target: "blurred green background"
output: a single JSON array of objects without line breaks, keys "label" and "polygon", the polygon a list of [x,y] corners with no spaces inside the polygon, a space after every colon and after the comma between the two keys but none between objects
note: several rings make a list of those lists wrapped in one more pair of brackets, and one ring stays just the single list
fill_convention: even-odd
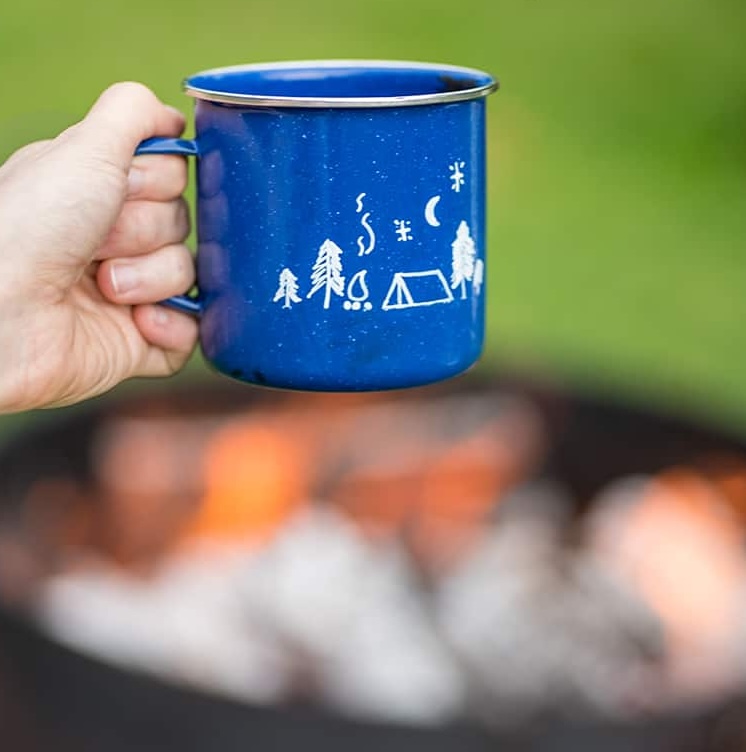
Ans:
[{"label": "blurred green background", "polygon": [[95,3],[88,0],[7,0],[0,10],[0,160],[27,141],[52,135],[82,115],[100,90],[115,80],[136,79],[149,85],[165,100],[188,112],[190,104],[180,93],[181,77],[204,67],[265,60],[340,57],[418,59],[464,64],[494,72],[504,87],[490,102],[490,276],[489,345],[485,367],[527,368],[553,379],[677,408],[746,431],[746,27],[745,0],[633,0],[593,3],[586,0],[372,0],[363,3],[338,0],[109,0]]}]

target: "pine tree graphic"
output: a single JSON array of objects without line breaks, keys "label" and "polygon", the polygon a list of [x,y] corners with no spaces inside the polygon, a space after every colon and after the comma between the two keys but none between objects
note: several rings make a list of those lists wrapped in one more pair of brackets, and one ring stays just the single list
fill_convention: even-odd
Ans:
[{"label": "pine tree graphic", "polygon": [[462,220],[457,230],[456,238],[452,244],[452,263],[451,288],[455,290],[460,287],[462,300],[466,298],[466,282],[473,279],[474,274],[476,251],[475,243],[471,236],[468,224]]},{"label": "pine tree graphic", "polygon": [[284,299],[283,309],[290,309],[292,303],[301,303],[302,299],[298,295],[298,279],[289,268],[284,268],[280,273],[278,283],[278,288],[273,299],[275,303]]},{"label": "pine tree graphic", "polygon": [[344,296],[344,278],[341,273],[342,269],[341,256],[343,252],[341,248],[328,238],[320,247],[315,264],[312,269],[311,281],[312,287],[306,297],[310,298],[321,289],[325,289],[324,308],[328,309],[330,305],[332,292],[339,296]]}]

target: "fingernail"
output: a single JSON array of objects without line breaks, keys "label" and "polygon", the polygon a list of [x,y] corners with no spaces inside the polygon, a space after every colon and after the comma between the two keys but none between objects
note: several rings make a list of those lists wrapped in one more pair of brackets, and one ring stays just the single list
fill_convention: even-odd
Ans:
[{"label": "fingernail", "polygon": [[111,265],[111,279],[114,290],[118,295],[122,295],[136,288],[140,282],[140,276],[137,269],[133,265],[125,263],[119,263]]},{"label": "fingernail", "polygon": [[169,311],[165,307],[161,306],[156,306],[154,309],[154,314],[153,314],[155,323],[161,326],[165,325],[169,322],[170,318]]},{"label": "fingernail", "polygon": [[144,182],[144,175],[142,170],[136,167],[131,167],[128,173],[128,193],[130,196],[138,194],[142,189]]}]

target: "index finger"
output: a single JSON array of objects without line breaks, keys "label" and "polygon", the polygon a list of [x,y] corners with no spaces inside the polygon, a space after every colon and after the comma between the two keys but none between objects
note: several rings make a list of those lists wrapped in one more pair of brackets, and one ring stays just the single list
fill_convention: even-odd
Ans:
[{"label": "index finger", "polygon": [[181,195],[186,188],[188,179],[188,170],[185,157],[174,155],[144,155],[135,157],[131,164],[128,176],[128,199],[135,199],[157,201],[166,201],[174,199]]}]

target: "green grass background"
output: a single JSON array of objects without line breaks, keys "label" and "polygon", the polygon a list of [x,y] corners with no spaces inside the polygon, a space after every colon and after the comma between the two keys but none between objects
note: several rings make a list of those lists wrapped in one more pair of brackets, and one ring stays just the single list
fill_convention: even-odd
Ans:
[{"label": "green grass background", "polygon": [[490,153],[489,344],[484,367],[523,367],[558,380],[676,408],[746,431],[746,2],[742,0],[374,0],[363,2],[335,0],[103,0],[5,0],[0,8],[0,160],[29,140],[49,136],[81,116],[100,90],[117,79],[143,80],[168,102],[188,111],[190,104],[179,92],[182,76],[205,67],[263,60],[340,57],[386,57],[450,62],[488,69],[502,79],[502,91],[490,100]]}]

